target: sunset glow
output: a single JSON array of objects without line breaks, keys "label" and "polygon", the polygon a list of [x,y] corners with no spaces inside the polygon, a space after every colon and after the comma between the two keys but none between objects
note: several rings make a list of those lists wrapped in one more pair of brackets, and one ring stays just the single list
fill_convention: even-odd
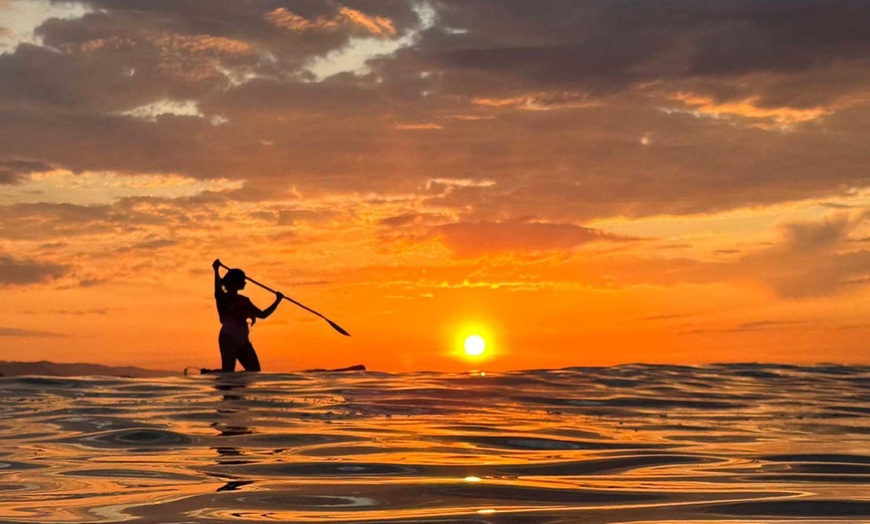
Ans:
[{"label": "sunset glow", "polygon": [[[175,370],[219,365],[211,263],[217,258],[333,320],[353,335],[341,337],[322,319],[287,301],[253,328],[251,338],[265,369],[274,372],[359,364],[385,371],[554,368],[643,362],[692,364],[741,361],[870,363],[870,182],[866,124],[870,110],[867,40],[851,9],[828,5],[821,20],[801,8],[780,17],[764,2],[657,8],[654,2],[560,2],[552,9],[529,2],[309,2],[294,4],[219,2],[41,2],[0,0],[0,228],[0,360],[81,361]],[[250,284],[243,293],[262,309],[275,295]]]}]

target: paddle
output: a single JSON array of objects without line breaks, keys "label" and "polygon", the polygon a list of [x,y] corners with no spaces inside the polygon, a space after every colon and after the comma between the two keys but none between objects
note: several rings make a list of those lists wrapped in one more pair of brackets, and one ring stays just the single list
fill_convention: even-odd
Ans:
[{"label": "paddle", "polygon": [[[347,336],[351,336],[348,332],[338,325],[320,313],[286,296],[282,298],[310,312],[327,321],[331,327],[341,334]],[[278,293],[269,287],[261,283],[246,275],[246,280],[274,294]],[[220,262],[220,266],[228,270],[231,268]]]}]

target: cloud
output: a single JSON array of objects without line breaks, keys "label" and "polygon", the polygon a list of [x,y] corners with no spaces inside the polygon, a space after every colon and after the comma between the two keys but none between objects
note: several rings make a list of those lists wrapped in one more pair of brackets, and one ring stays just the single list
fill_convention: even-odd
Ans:
[{"label": "cloud", "polygon": [[359,11],[344,6],[339,9],[339,16],[350,23],[363,29],[373,36],[385,37],[391,37],[396,35],[396,30],[393,21],[385,17],[375,16],[371,16]]},{"label": "cloud", "polygon": [[870,40],[854,14],[861,0],[813,1],[785,9],[772,2],[698,2],[685,0],[661,4],[615,3],[604,0],[579,3],[568,0],[551,0],[546,10],[531,8],[527,1],[458,2],[444,7],[439,13],[443,27],[462,27],[467,33],[434,35],[427,52],[445,51],[447,60],[465,67],[495,71],[513,78],[521,77],[540,83],[576,81],[595,84],[605,78],[625,84],[640,81],[707,76],[739,76],[758,71],[796,72],[825,67],[838,60],[849,60],[865,56]]},{"label": "cloud", "polygon": [[740,262],[744,271],[753,272],[769,284],[781,298],[804,299],[836,295],[850,290],[870,275],[870,250],[855,248],[850,236],[867,219],[860,215],[839,214],[816,221],[808,221],[786,224],[782,228],[780,242],[770,248],[745,256]]},{"label": "cloud", "polygon": [[158,117],[165,115],[204,117],[197,106],[197,102],[191,101],[161,100],[155,102],[134,108],[123,112],[122,114],[146,120],[152,122],[156,122]]},{"label": "cloud", "polygon": [[[270,26],[258,10],[232,2],[214,1],[206,8],[202,5],[145,4],[120,10],[116,3],[97,1],[91,3],[96,11],[72,20],[48,19],[36,29],[43,47],[34,44],[19,46],[14,52],[4,56],[7,64],[0,65],[0,82],[7,98],[14,95],[21,101],[103,110],[120,111],[166,99],[199,101],[210,93],[259,78],[282,78],[305,74],[305,68],[314,59],[344,48],[351,36],[360,32],[372,35],[359,24],[365,20],[373,21],[382,33],[387,31],[384,20],[391,20],[394,29],[416,23],[416,16],[410,6],[397,4],[373,6],[370,16],[357,15],[357,23],[348,22],[333,33],[300,40],[287,38],[285,34],[264,30]],[[324,2],[310,2],[304,11],[325,13],[334,9]],[[20,74],[7,77],[3,73],[4,65]]]},{"label": "cloud", "polygon": [[69,271],[66,267],[58,264],[42,262],[30,259],[21,259],[6,255],[0,255],[0,287],[44,283],[64,275]]},{"label": "cloud", "polygon": [[107,232],[112,230],[103,220],[109,216],[109,208],[105,206],[78,206],[66,204],[17,204],[19,205],[0,206],[0,238],[9,240],[42,239],[55,240],[88,233]]},{"label": "cloud", "polygon": [[21,180],[22,176],[12,171],[6,170],[0,170],[0,185],[5,184],[13,184]]},{"label": "cloud", "polygon": [[37,315],[46,314],[58,315],[81,316],[86,316],[93,315],[104,316],[115,310],[108,308],[97,308],[95,309],[74,310],[68,309],[53,309],[42,312],[38,311],[27,311],[24,313]]},{"label": "cloud", "polygon": [[339,29],[339,24],[336,20],[319,17],[315,20],[310,20],[294,13],[283,7],[280,7],[265,14],[263,18],[273,26],[296,33],[302,33],[312,31],[335,31]]},{"label": "cloud", "polygon": [[292,12],[283,7],[278,8],[265,14],[263,18],[273,26],[295,33],[324,32],[335,32],[347,27],[361,31],[365,34],[385,38],[396,36],[396,29],[392,20],[385,17],[368,15],[360,11],[342,5],[330,18],[320,16],[315,19],[309,19]]},{"label": "cloud", "polygon": [[6,160],[0,159],[0,185],[5,184],[14,184],[22,181],[28,174],[36,172],[48,171],[52,169],[52,166],[39,162],[15,159],[10,159]]},{"label": "cloud", "polygon": [[381,219],[379,223],[386,226],[399,227],[415,223],[420,219],[421,215],[417,213],[406,213],[404,214],[390,217],[383,219]]},{"label": "cloud", "polygon": [[238,66],[250,66],[254,59],[253,54],[254,48],[252,44],[234,39],[204,34],[193,35],[177,34],[163,34],[150,39],[159,51],[159,59],[158,70],[172,78],[184,82],[197,82],[213,80],[217,82],[227,82],[227,74],[223,71]]},{"label": "cloud", "polygon": [[74,1],[62,2],[43,2],[27,0],[1,0],[0,5],[0,11],[4,14],[3,19],[4,27],[0,27],[0,53],[8,52],[23,43],[34,43],[40,40],[35,30],[47,21],[52,19],[67,20],[80,18],[90,11],[89,7],[83,2]]},{"label": "cloud", "polygon": [[853,15],[861,2],[857,0],[841,0],[827,3],[819,0],[784,10],[771,2],[725,3],[710,11],[710,16],[719,16],[721,30],[707,33],[699,42],[701,46],[693,61],[691,72],[695,74],[715,73],[722,74],[738,74],[756,70],[779,71],[799,71],[823,66],[833,61],[858,57],[867,50],[870,40],[860,21]]},{"label": "cloud", "polygon": [[[857,293],[870,281],[870,252],[863,243],[856,242],[867,220],[863,213],[840,213],[818,219],[784,223],[778,229],[778,239],[771,244],[739,251],[727,259],[689,260],[670,259],[662,260],[644,258],[634,260],[623,256],[608,270],[626,283],[644,282],[669,285],[680,283],[716,284],[720,283],[764,285],[780,299],[795,300],[811,300]],[[741,326],[742,330],[773,327],[763,324]],[[632,270],[633,266],[646,266],[648,271]]]},{"label": "cloud", "polygon": [[409,130],[413,131],[424,130],[442,130],[445,128],[443,126],[438,124],[432,123],[423,123],[419,124],[397,124],[394,129],[401,130]]},{"label": "cloud", "polygon": [[389,216],[378,221],[379,225],[395,228],[400,228],[408,226],[439,226],[444,224],[446,220],[452,218],[447,214],[435,212],[423,212],[411,211],[397,215]]},{"label": "cloud", "polygon": [[551,92],[536,92],[523,95],[499,98],[474,98],[473,103],[477,105],[492,108],[510,108],[535,111],[545,111],[563,109],[579,109],[593,107],[601,103],[592,99],[588,93],[564,91],[553,91]]},{"label": "cloud", "polygon": [[[616,249],[607,249],[607,244],[600,243],[589,248],[589,256],[560,259],[559,268],[548,269],[549,279],[571,282],[580,275],[587,286],[606,289],[629,289],[636,286],[650,286],[670,289],[682,286],[727,286],[731,288],[766,289],[773,297],[790,301],[812,301],[838,297],[844,300],[860,295],[870,281],[870,251],[861,240],[867,220],[863,213],[838,214],[818,219],[784,223],[777,229],[777,241],[748,244],[724,259],[689,243],[684,244],[678,255],[651,249],[653,240],[615,244]],[[472,237],[469,233],[457,247],[471,246],[457,253],[467,257],[500,252],[485,246],[486,234]],[[509,248],[519,253],[533,251],[534,242],[520,241],[525,235],[519,234],[511,238],[517,245]],[[683,314],[663,313],[634,318],[639,321],[656,321],[682,318]],[[569,250],[555,242],[551,253]],[[742,326],[759,328],[765,326]],[[625,240],[617,236],[615,240]]]},{"label": "cloud", "polygon": [[38,330],[34,330],[6,327],[0,327],[0,337],[62,337],[66,335],[56,333]]},{"label": "cloud", "polygon": [[789,130],[798,124],[815,120],[832,113],[832,111],[823,107],[801,108],[777,107],[762,107],[758,105],[759,97],[757,96],[742,100],[727,102],[717,102],[711,97],[700,96],[689,93],[678,93],[672,98],[692,107],[696,114],[713,118],[738,117],[757,122],[755,125],[763,129],[774,129]]},{"label": "cloud", "polygon": [[563,224],[514,220],[501,222],[459,222],[433,227],[433,233],[441,238],[445,245],[460,257],[476,256],[504,252],[531,252],[568,250],[580,245],[597,241],[616,241],[623,240],[600,231],[571,224]]},{"label": "cloud", "polygon": [[[307,72],[313,61],[347,48],[351,38],[399,40],[422,27],[422,15],[406,2],[354,2],[346,6],[316,1],[260,10],[221,0],[208,4],[137,4],[135,9],[120,9],[112,2],[93,1],[95,11],[73,20],[48,19],[37,31],[46,46],[23,45],[0,60],[0,158],[23,158],[73,171],[115,171],[123,176],[145,173],[248,182],[234,197],[267,200],[288,186],[316,192],[408,191],[439,178],[491,180],[492,191],[461,187],[433,202],[467,214],[469,220],[500,220],[532,215],[551,222],[580,223],[600,217],[703,213],[808,198],[825,198],[867,184],[863,168],[870,159],[863,143],[868,108],[859,102],[866,80],[859,55],[839,37],[816,28],[805,29],[835,54],[797,69],[769,71],[753,66],[739,72],[689,74],[700,46],[730,45],[706,36],[804,27],[806,17],[792,13],[777,22],[763,5],[657,6],[555,0],[546,10],[530,9],[527,2],[432,3],[432,24],[399,50],[368,61],[368,71],[334,75],[317,83]],[[335,20],[339,28],[300,34],[278,28],[263,16],[276,12],[308,21]],[[826,4],[827,18],[847,19],[848,3]],[[866,41],[854,35],[852,46],[863,47]],[[773,43],[779,53],[798,52]],[[775,132],[761,138],[759,126]],[[6,183],[21,178],[4,173]]]},{"label": "cloud", "polygon": [[132,245],[123,247],[115,251],[118,253],[134,253],[141,254],[139,253],[158,251],[168,247],[173,247],[179,244],[178,241],[170,239],[161,239],[152,239],[136,243]]},{"label": "cloud", "polygon": [[[592,218],[698,214],[811,198],[828,198],[867,184],[865,168],[870,158],[864,139],[869,108],[860,102],[867,78],[861,52],[868,42],[855,31],[849,2],[826,3],[824,19],[843,21],[849,39],[814,25],[802,6],[777,19],[766,4],[727,3],[656,5],[554,0],[546,9],[532,9],[527,1],[432,3],[432,24],[401,49],[368,61],[368,72],[334,75],[317,82],[306,72],[312,62],[346,48],[352,38],[399,40],[423,27],[422,14],[406,2],[302,2],[286,8],[252,9],[233,2],[187,3],[142,3],[123,10],[114,2],[94,0],[94,11],[71,20],[49,19],[36,30],[45,45],[23,45],[0,58],[0,158],[21,158],[75,172],[111,171],[123,176],[160,173],[198,179],[229,179],[246,185],[227,199],[268,201],[295,188],[311,193],[408,192],[436,179],[487,180],[491,188],[455,186],[427,202],[467,221],[497,221],[532,215],[552,223],[584,223]],[[782,35],[798,28],[832,54],[821,59],[811,47],[770,40],[771,54],[807,56],[800,67],[776,68],[747,54],[742,69],[727,61],[720,70],[696,71],[697,56],[718,45],[727,56],[734,52],[729,35]],[[275,26],[292,21],[335,21],[335,29],[295,32]],[[6,184],[22,179],[6,170],[0,176]]]},{"label": "cloud", "polygon": [[811,221],[787,224],[783,226],[785,242],[783,247],[788,252],[800,253],[805,252],[819,252],[837,246],[848,237],[849,232],[856,227],[857,222],[844,213],[818,221]]},{"label": "cloud", "polygon": [[732,329],[727,331],[740,332],[788,328],[801,323],[799,322],[791,321],[763,320],[759,321],[745,322]]},{"label": "cloud", "polygon": [[[89,247],[88,241],[99,238],[114,239],[123,239],[123,243],[148,242],[156,239],[150,235],[165,233],[167,228],[193,233],[200,227],[208,228],[225,216],[232,216],[238,212],[234,209],[221,209],[221,205],[207,199],[197,202],[197,197],[170,199],[146,197],[125,197],[110,204],[78,205],[63,203],[37,203],[0,206],[0,239],[15,242],[36,241],[54,243],[72,240],[81,247]],[[62,243],[59,248],[68,248],[68,244]]]}]

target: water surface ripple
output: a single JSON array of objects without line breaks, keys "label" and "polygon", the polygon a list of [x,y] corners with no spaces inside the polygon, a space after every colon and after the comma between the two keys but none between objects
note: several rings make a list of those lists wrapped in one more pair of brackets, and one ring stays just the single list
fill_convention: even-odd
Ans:
[{"label": "water surface ripple", "polygon": [[0,522],[230,522],[541,523],[761,522],[870,522],[870,367],[745,365],[691,367],[640,365],[478,374],[305,373],[183,377],[160,379],[0,377]]}]

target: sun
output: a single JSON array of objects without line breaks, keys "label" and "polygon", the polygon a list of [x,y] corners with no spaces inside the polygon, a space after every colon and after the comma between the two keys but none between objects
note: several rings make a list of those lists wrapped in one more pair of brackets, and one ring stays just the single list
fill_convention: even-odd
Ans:
[{"label": "sun", "polygon": [[469,356],[480,356],[486,351],[486,342],[480,335],[469,335],[464,342],[464,347],[465,353]]}]

